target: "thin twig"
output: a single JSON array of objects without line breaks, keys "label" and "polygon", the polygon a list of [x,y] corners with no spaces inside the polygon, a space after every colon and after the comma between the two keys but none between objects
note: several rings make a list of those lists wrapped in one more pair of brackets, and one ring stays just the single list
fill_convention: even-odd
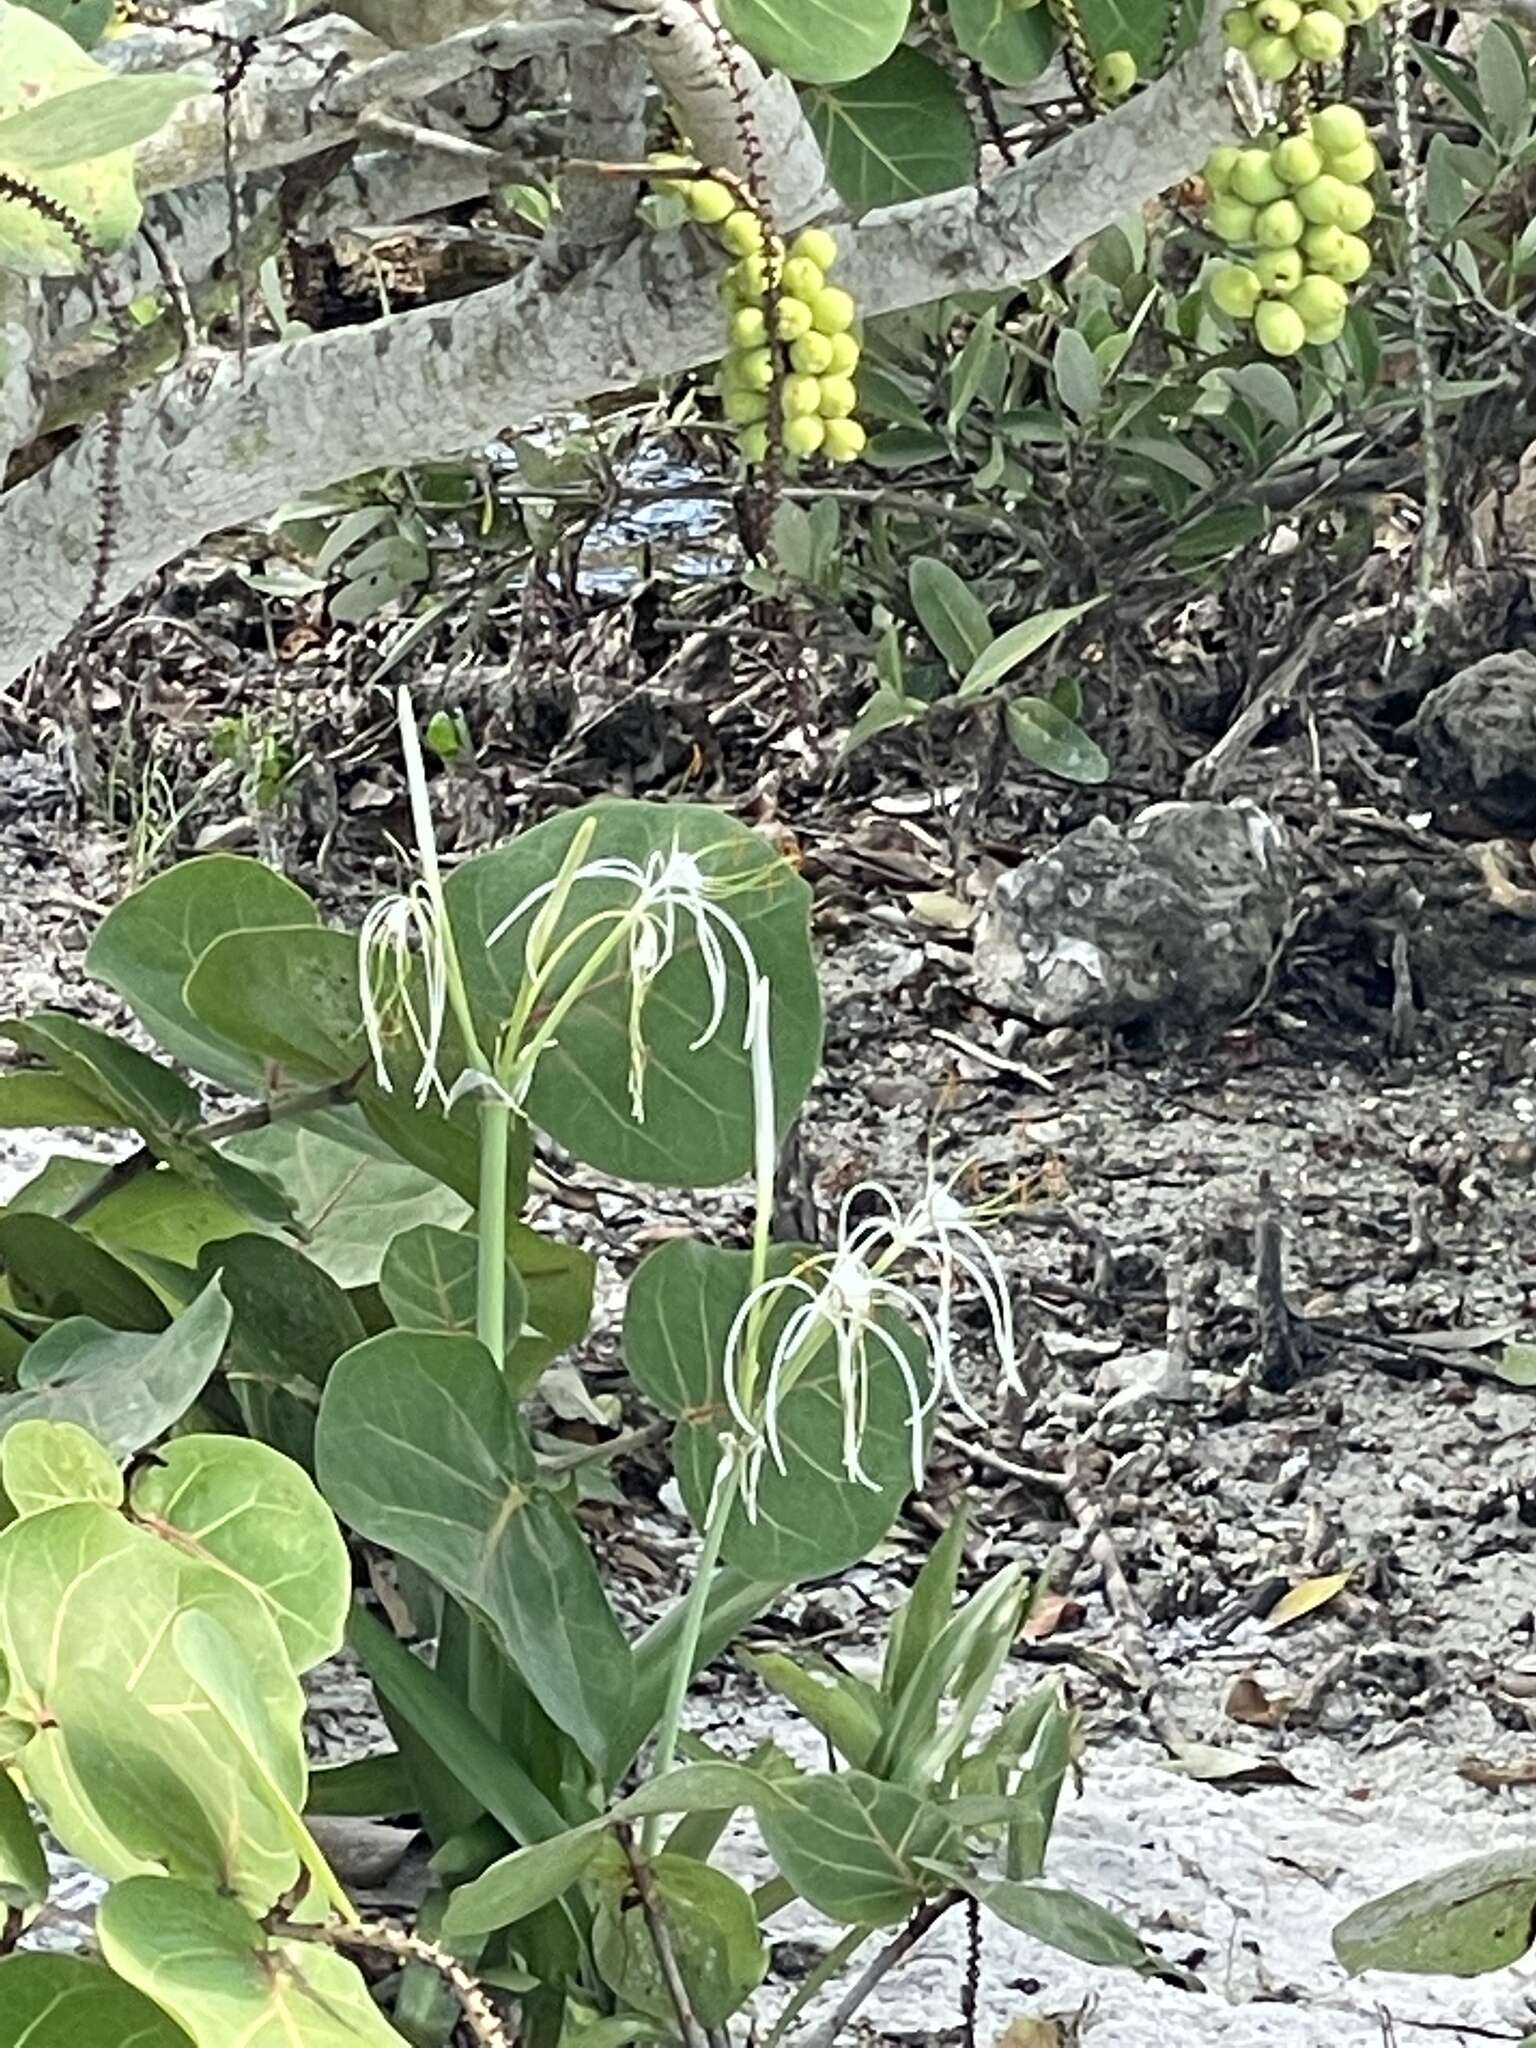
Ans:
[{"label": "thin twig", "polygon": [[657,1893],[649,1860],[640,1850],[629,1827],[619,1823],[614,1830],[631,1872],[633,1884],[665,1987],[675,2013],[684,2048],[709,2048],[705,2032],[693,2006],[679,1967],[662,1903]]},{"label": "thin twig", "polygon": [[1056,1493],[1064,1493],[1070,1485],[1066,1475],[1044,1468],[1026,1466],[972,1442],[941,1426],[935,1430],[936,1440],[964,1457],[981,1469],[1019,1483]]},{"label": "thin twig", "polygon": [[951,1890],[926,1903],[914,1912],[900,1932],[871,1961],[825,2021],[806,2037],[804,2048],[831,2048],[837,2036],[883,1980],[916,1946],[938,1920],[966,1896],[957,1890]]}]

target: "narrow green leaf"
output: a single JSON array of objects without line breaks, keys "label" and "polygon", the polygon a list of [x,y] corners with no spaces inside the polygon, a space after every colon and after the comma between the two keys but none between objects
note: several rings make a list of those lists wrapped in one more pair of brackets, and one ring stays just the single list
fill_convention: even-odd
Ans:
[{"label": "narrow green leaf", "polygon": [[77,1127],[82,1128],[121,1129],[132,1128],[124,1114],[51,1069],[23,1069],[0,1074],[0,1128],[8,1129]]},{"label": "narrow green leaf", "polygon": [[923,1661],[952,1617],[964,1549],[967,1515],[963,1504],[953,1515],[927,1557],[908,1597],[890,1620],[880,1688],[888,1705],[899,1706]]},{"label": "narrow green leaf", "polygon": [[883,1719],[880,1695],[816,1656],[804,1652],[797,1658],[781,1653],[743,1654],[742,1661],[766,1684],[823,1734],[845,1760],[858,1768],[867,1768],[880,1740]]},{"label": "narrow green leaf", "polygon": [[1076,722],[1048,700],[1024,695],[1010,702],[1006,709],[1007,730],[1014,747],[1031,764],[1068,781],[1092,785],[1102,784],[1109,777],[1109,759]]},{"label": "narrow green leaf", "polygon": [[[0,1766],[0,1906],[17,1913],[27,1912],[41,1905],[49,1895],[50,1881],[46,1858],[31,1813],[13,1777]],[[3,1965],[0,1966],[0,2028],[9,2017],[11,2009],[5,2002]]]},{"label": "narrow green leaf", "polygon": [[0,1258],[17,1308],[55,1321],[83,1316],[116,1331],[152,1332],[165,1330],[171,1319],[160,1297],[127,1265],[72,1226],[49,1216],[24,1213],[0,1215]]},{"label": "narrow green leaf", "polygon": [[1010,1925],[1053,1948],[1095,1965],[1127,1968],[1146,1975],[1164,1975],[1166,1967],[1128,1923],[1095,1902],[1072,1891],[1035,1882],[1019,1882],[976,1874],[961,1868],[925,1859],[924,1868],[965,1892]]},{"label": "narrow green leaf", "polygon": [[1069,411],[1082,423],[1096,416],[1102,404],[1102,382],[1099,368],[1092,349],[1084,335],[1075,328],[1063,328],[1058,336],[1053,357],[1053,375],[1058,392]]},{"label": "narrow green leaf", "polygon": [[960,684],[957,694],[961,701],[970,701],[994,689],[1026,659],[1104,599],[1096,598],[1080,604],[1052,609],[1025,620],[1000,636],[976,659]]},{"label": "narrow green leaf", "polygon": [[945,562],[929,556],[917,556],[908,567],[908,585],[913,605],[922,626],[956,675],[964,675],[993,640],[989,615],[969,584]]}]

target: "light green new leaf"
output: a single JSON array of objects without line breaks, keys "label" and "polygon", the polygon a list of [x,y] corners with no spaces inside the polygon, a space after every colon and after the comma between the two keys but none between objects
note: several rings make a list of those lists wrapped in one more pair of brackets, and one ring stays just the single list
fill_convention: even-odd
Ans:
[{"label": "light green new leaf", "polygon": [[948,17],[959,50],[982,65],[991,78],[1006,87],[1030,84],[1041,75],[1053,57],[1059,41],[1059,31],[1049,6],[1022,7],[1017,0],[949,0]]},{"label": "light green new leaf", "polygon": [[188,2037],[161,2009],[100,1964],[72,1955],[23,1953],[0,1960],[0,2048],[189,2048]]},{"label": "light green new leaf", "polygon": [[115,1460],[89,1432],[74,1423],[37,1418],[14,1423],[0,1439],[0,1488],[19,1516],[42,1512],[49,1508],[77,1502],[94,1502],[109,1508],[120,1507],[124,1493],[122,1475]]},{"label": "light green new leaf", "polygon": [[[707,2028],[723,2028],[762,1982],[769,1959],[751,1896],[725,1873],[686,1856],[663,1852],[651,1861],[651,1880],[671,1937],[676,1964],[694,2012]],[[623,2004],[660,2021],[676,2017],[659,1963],[645,1910],[631,1895],[627,1861],[615,1853],[606,1858],[602,1899],[593,1924],[593,1955],[598,1971]]]},{"label": "light green new leaf", "polygon": [[926,633],[957,675],[964,675],[991,643],[994,637],[988,614],[971,587],[952,567],[934,557],[918,556],[908,566],[908,584],[913,606]]},{"label": "light green new leaf", "polygon": [[129,149],[157,132],[182,101],[207,89],[203,81],[184,74],[158,73],[102,78],[0,119],[0,163],[29,177]]},{"label": "light green new leaf", "polygon": [[[643,1123],[631,1109],[630,990],[626,959],[612,954],[568,1013],[538,1067],[526,1107],[531,1121],[591,1167],[625,1178],[673,1186],[718,1186],[749,1173],[754,1159],[754,1102],[745,1036],[748,979],[733,941],[716,930],[729,984],[723,1017],[705,1045],[715,1010],[705,963],[690,918],[678,914],[676,954],[651,983],[639,1026],[646,1051]],[[809,938],[810,889],[760,837],[709,805],[603,800],[555,818],[456,869],[445,886],[479,1036],[491,1043],[511,1015],[523,977],[531,908],[490,948],[486,941],[508,915],[557,873],[578,830],[595,827],[587,859],[645,864],[689,853],[720,891],[719,906],[736,922],[772,989],[771,1044],[779,1132],[789,1129],[821,1058],[821,1004]],[[593,877],[574,884],[554,938],[556,949],[581,928],[546,988],[546,1008],[589,966],[614,926],[590,921],[634,904],[637,890],[628,881]]]},{"label": "light green new leaf", "polygon": [[821,147],[832,184],[855,214],[947,191],[972,182],[977,162],[975,135],[965,104],[948,73],[918,50],[903,46],[876,70],[849,83],[810,87],[802,96],[809,123]]},{"label": "light green new leaf", "polygon": [[[827,1341],[779,1404],[778,1430],[786,1471],[765,1463],[754,1519],[739,1502],[728,1522],[721,1555],[754,1579],[783,1583],[826,1576],[864,1558],[890,1527],[913,1480],[909,1402],[899,1374],[882,1346],[870,1376],[870,1400],[859,1454],[872,1486],[850,1480],[842,1463],[843,1418],[834,1345]],[[627,1297],[623,1336],[625,1363],[643,1393],[679,1423],[673,1438],[674,1466],[685,1505],[701,1529],[707,1515],[720,1456],[720,1434],[730,1426],[721,1372],[729,1330],[751,1283],[752,1256],[679,1239],[660,1246],[640,1263]],[[882,1310],[881,1323],[907,1358],[919,1387],[930,1370],[920,1336],[893,1314]],[[765,1319],[761,1348],[766,1359],[801,1297],[778,1298]],[[780,1245],[770,1256],[770,1275],[787,1274],[809,1256],[806,1249]]]},{"label": "light green new leaf", "polygon": [[793,1656],[781,1653],[742,1654],[742,1661],[772,1690],[791,1704],[799,1714],[820,1731],[846,1761],[860,1769],[867,1766],[879,1743],[883,1718],[881,1697],[860,1681],[808,1652]]},{"label": "light green new leaf", "polygon": [[400,2037],[390,2028],[353,1964],[319,1943],[273,1937],[235,1903],[192,1885],[164,1879],[136,1878],[114,1885],[98,1910],[97,1927],[104,1955],[114,1971],[168,2012],[200,2048],[326,2048],[400,2048]]},{"label": "light green new leaf", "polygon": [[200,1073],[229,1086],[249,1090],[263,1081],[260,1059],[213,1036],[187,1006],[183,992],[188,975],[204,951],[226,933],[257,928],[317,923],[319,914],[309,896],[257,859],[216,853],[183,862],[149,881],[117,904],[98,928],[86,956],[86,969],[119,993],[165,1051]]},{"label": "light green new leaf", "polygon": [[18,1390],[0,1397],[0,1435],[17,1422],[35,1417],[78,1422],[115,1456],[127,1456],[156,1439],[185,1413],[217,1366],[230,1325],[230,1307],[216,1283],[205,1288],[189,1308],[159,1335],[114,1332],[87,1318],[71,1318],[48,1329],[27,1351],[18,1370]]},{"label": "light green new leaf", "polygon": [[[30,1811],[13,1777],[0,1765],[0,1907],[23,1913],[42,1904],[48,1896],[50,1881],[46,1858]],[[8,2010],[4,2003],[5,1991],[0,1987],[0,2048],[4,2042],[4,2025]],[[0,1963],[0,1986],[4,1986],[3,1967]]]},{"label": "light green new leaf", "polygon": [[1020,696],[1006,706],[1006,721],[1009,737],[1018,752],[1033,765],[1063,779],[1086,785],[1101,785],[1109,776],[1109,761],[1103,751],[1075,721],[1052,702],[1035,696]]},{"label": "light green new leaf", "polygon": [[957,694],[960,701],[970,701],[993,690],[1017,667],[1063,630],[1103,600],[1094,599],[1080,604],[1050,609],[1018,624],[997,638],[976,660],[960,684]]},{"label": "light green new leaf", "polygon": [[781,68],[797,81],[823,83],[858,78],[887,59],[901,40],[909,18],[912,0],[860,0],[857,7],[840,6],[837,0],[721,0],[720,11],[725,28],[763,63]]},{"label": "light green new leaf", "polygon": [[813,1908],[844,1924],[871,1927],[895,1924],[906,1917],[934,1887],[923,1861],[951,1856],[959,1843],[939,1807],[903,1788],[886,1784],[862,1771],[807,1775],[773,1788],[773,1796],[759,1801],[758,1820],[767,1848],[780,1872]]},{"label": "light green new leaf", "polygon": [[266,1607],[297,1674],[312,1669],[341,1646],[351,1591],[351,1567],[345,1543],[330,1511],[302,1467],[266,1445],[232,1436],[194,1435],[176,1438],[134,1476],[129,1496],[130,1513],[154,1533],[237,1579]]},{"label": "light green new leaf", "polygon": [[1514,1848],[1461,1862],[1424,1879],[1416,1880],[1354,1910],[1334,1929],[1333,1948],[1340,1962],[1352,1973],[1374,1968],[1413,1973],[1471,1976],[1500,1969],[1519,1960],[1531,1947],[1536,1898],[1536,1849]]},{"label": "light green new leaf", "polygon": [[324,1394],[316,1440],[317,1470],[326,1499],[357,1532],[412,1559],[487,1623],[494,1639],[550,1719],[601,1769],[623,1729],[632,1683],[632,1659],[579,1528],[564,1506],[538,1484],[535,1458],[508,1386],[486,1350],[471,1338],[393,1331],[360,1345],[336,1364]]}]

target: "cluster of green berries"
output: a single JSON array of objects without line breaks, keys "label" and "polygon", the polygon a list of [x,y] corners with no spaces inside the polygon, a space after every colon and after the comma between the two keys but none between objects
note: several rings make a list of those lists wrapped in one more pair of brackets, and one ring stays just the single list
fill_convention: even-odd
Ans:
[{"label": "cluster of green berries", "polygon": [[1367,187],[1380,162],[1362,115],[1342,103],[1321,108],[1296,132],[1262,146],[1218,148],[1206,162],[1204,176],[1210,195],[1204,223],[1216,237],[1249,253],[1215,267],[1206,286],[1213,303],[1231,318],[1253,321],[1260,346],[1269,354],[1290,357],[1306,345],[1326,346],[1342,334],[1349,301],[1348,288],[1368,273],[1373,255],[1362,233],[1375,216],[1375,203]]},{"label": "cluster of green berries", "polygon": [[1304,65],[1334,63],[1343,56],[1348,28],[1368,22],[1379,10],[1382,0],[1316,0],[1316,4],[1302,4],[1302,0],[1252,0],[1250,5],[1231,8],[1222,18],[1228,43],[1244,52],[1258,77],[1276,83],[1289,78]]},{"label": "cluster of green berries", "polygon": [[694,219],[711,228],[734,260],[722,281],[721,294],[727,310],[730,342],[716,384],[726,418],[741,429],[739,444],[745,462],[763,462],[769,450],[769,415],[776,391],[781,417],[781,445],[786,455],[800,460],[820,454],[837,463],[854,461],[866,446],[866,432],[853,416],[857,406],[855,376],[861,348],[852,331],[857,311],[852,295],[826,280],[839,255],[836,239],[824,229],[805,228],[787,246],[718,179],[702,178],[675,182]]}]

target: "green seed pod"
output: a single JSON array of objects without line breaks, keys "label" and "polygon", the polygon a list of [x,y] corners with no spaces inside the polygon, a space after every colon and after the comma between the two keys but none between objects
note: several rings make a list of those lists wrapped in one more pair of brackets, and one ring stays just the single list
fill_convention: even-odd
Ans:
[{"label": "green seed pod", "polygon": [[768,339],[765,315],[759,306],[743,307],[733,315],[730,325],[730,335],[733,346],[748,351],[765,345]]},{"label": "green seed pod", "polygon": [[1295,203],[1309,224],[1341,226],[1343,212],[1348,204],[1346,196],[1350,188],[1335,176],[1325,172],[1295,194]]},{"label": "green seed pod", "polygon": [[737,202],[732,192],[722,183],[713,179],[704,178],[687,181],[684,197],[692,217],[701,224],[714,225],[721,223],[735,210]]},{"label": "green seed pod", "polygon": [[730,381],[740,389],[759,392],[768,390],[774,381],[776,372],[770,348],[763,347],[735,355],[729,359]]},{"label": "green seed pod", "polygon": [[784,427],[783,442],[787,454],[797,457],[807,457],[813,455],[821,448],[826,437],[826,424],[816,415],[804,415],[788,421]]},{"label": "green seed pod", "polygon": [[1305,275],[1305,265],[1301,252],[1296,248],[1290,247],[1285,249],[1261,251],[1254,259],[1253,268],[1265,293],[1270,295],[1285,296],[1294,291]]},{"label": "green seed pod", "polygon": [[1355,108],[1340,103],[1323,107],[1314,113],[1311,120],[1313,138],[1326,157],[1334,156],[1359,147],[1370,138],[1365,120]]},{"label": "green seed pod", "polygon": [[1308,328],[1330,324],[1334,319],[1342,320],[1348,308],[1348,294],[1344,284],[1325,274],[1313,272],[1306,275],[1290,297],[1290,305]]},{"label": "green seed pod", "polygon": [[1136,85],[1138,69],[1133,55],[1125,48],[1107,52],[1097,63],[1094,70],[1094,82],[1101,96],[1108,104],[1113,105],[1125,99]]},{"label": "green seed pod", "polygon": [[861,356],[861,349],[857,340],[851,333],[843,332],[827,337],[830,341],[832,352],[829,368],[832,375],[848,377],[855,372]]},{"label": "green seed pod", "polygon": [[817,331],[830,336],[847,331],[852,326],[857,310],[854,300],[848,292],[836,286],[826,286],[809,301],[813,324]]},{"label": "green seed pod", "polygon": [[821,384],[815,376],[796,374],[785,379],[782,391],[782,409],[787,419],[818,413],[821,408]]},{"label": "green seed pod", "polygon": [[809,301],[825,286],[825,275],[821,267],[805,257],[792,257],[784,264],[782,283],[785,292]]},{"label": "green seed pod", "polygon": [[790,246],[790,258],[802,258],[814,264],[824,273],[833,267],[839,253],[837,243],[832,234],[825,229],[810,227],[800,231]]},{"label": "green seed pod", "polygon": [[853,462],[863,451],[867,442],[866,430],[855,420],[847,418],[835,418],[824,421],[823,451],[830,461],[841,463]]},{"label": "green seed pod", "polygon": [[455,760],[465,751],[465,737],[460,722],[452,713],[440,708],[431,715],[424,732],[424,741],[428,750],[446,763]]},{"label": "green seed pod", "polygon": [[1255,226],[1255,239],[1262,248],[1277,248],[1290,246],[1299,242],[1305,230],[1306,222],[1296,202],[1288,197],[1273,202],[1259,211]]},{"label": "green seed pod", "polygon": [[857,391],[851,379],[841,376],[827,376],[820,380],[819,409],[823,419],[841,419],[852,415],[857,406]]},{"label": "green seed pod", "polygon": [[719,235],[724,246],[734,255],[744,258],[762,250],[765,232],[757,215],[743,209],[731,213],[719,225]]},{"label": "green seed pod", "polygon": [[1320,347],[1329,345],[1338,340],[1344,332],[1347,320],[1347,314],[1341,314],[1326,322],[1305,325],[1305,334],[1308,345]]},{"label": "green seed pod", "polygon": [[1303,15],[1292,36],[1292,45],[1305,62],[1318,64],[1337,62],[1344,53],[1346,38],[1345,26],[1331,13],[1319,8]]},{"label": "green seed pod", "polygon": [[1295,189],[1306,186],[1322,174],[1325,167],[1323,155],[1308,132],[1286,136],[1275,147],[1271,159],[1276,174],[1285,186]]},{"label": "green seed pod", "polygon": [[1266,300],[1258,307],[1255,317],[1255,332],[1261,347],[1269,354],[1281,357],[1293,356],[1306,344],[1305,324],[1284,300]]},{"label": "green seed pod", "polygon": [[1261,282],[1256,270],[1245,265],[1227,263],[1216,267],[1211,274],[1207,287],[1212,303],[1230,317],[1241,320],[1250,319],[1262,295]]},{"label": "green seed pod", "polygon": [[1331,154],[1328,159],[1328,169],[1334,176],[1351,185],[1364,185],[1379,169],[1379,158],[1373,143],[1369,139],[1357,148]]},{"label": "green seed pod", "polygon": [[1225,38],[1230,47],[1240,50],[1247,50],[1261,32],[1251,10],[1246,7],[1234,7],[1224,13],[1222,19]]},{"label": "green seed pod", "polygon": [[1221,145],[1212,151],[1206,160],[1202,170],[1203,178],[1212,195],[1225,193],[1230,189],[1233,172],[1242,152],[1236,145]]},{"label": "green seed pod", "polygon": [[1248,243],[1254,237],[1257,215],[1256,209],[1230,196],[1224,195],[1213,201],[1205,213],[1204,222],[1209,231],[1218,238],[1232,244]]},{"label": "green seed pod", "polygon": [[1300,67],[1302,61],[1289,39],[1278,35],[1260,35],[1248,49],[1247,56],[1256,75],[1265,82],[1278,83],[1290,78]]},{"label": "green seed pod", "polygon": [[804,335],[792,344],[788,352],[793,370],[816,378],[829,371],[833,364],[833,351],[832,338],[813,332]]},{"label": "green seed pod", "polygon": [[1373,221],[1376,211],[1376,203],[1370,192],[1363,185],[1341,185],[1342,196],[1337,224],[1351,234],[1358,234]]},{"label": "green seed pod", "polygon": [[766,424],[758,423],[746,426],[739,437],[738,446],[742,460],[749,464],[759,464],[767,459],[769,445]]},{"label": "green seed pod", "polygon": [[813,320],[812,307],[803,300],[792,296],[783,296],[776,303],[776,331],[779,340],[792,343],[811,331]]},{"label": "green seed pod", "polygon": [[1269,149],[1250,148],[1240,151],[1231,179],[1231,190],[1239,200],[1254,206],[1262,206],[1286,196],[1287,186],[1277,173]]},{"label": "green seed pod", "polygon": [[724,396],[723,407],[727,419],[737,424],[745,425],[765,420],[769,410],[767,397],[762,393],[746,390],[731,390]]},{"label": "green seed pod", "polygon": [[1258,29],[1262,32],[1288,38],[1292,34],[1302,17],[1302,9],[1298,0],[1255,0],[1251,10]]}]

